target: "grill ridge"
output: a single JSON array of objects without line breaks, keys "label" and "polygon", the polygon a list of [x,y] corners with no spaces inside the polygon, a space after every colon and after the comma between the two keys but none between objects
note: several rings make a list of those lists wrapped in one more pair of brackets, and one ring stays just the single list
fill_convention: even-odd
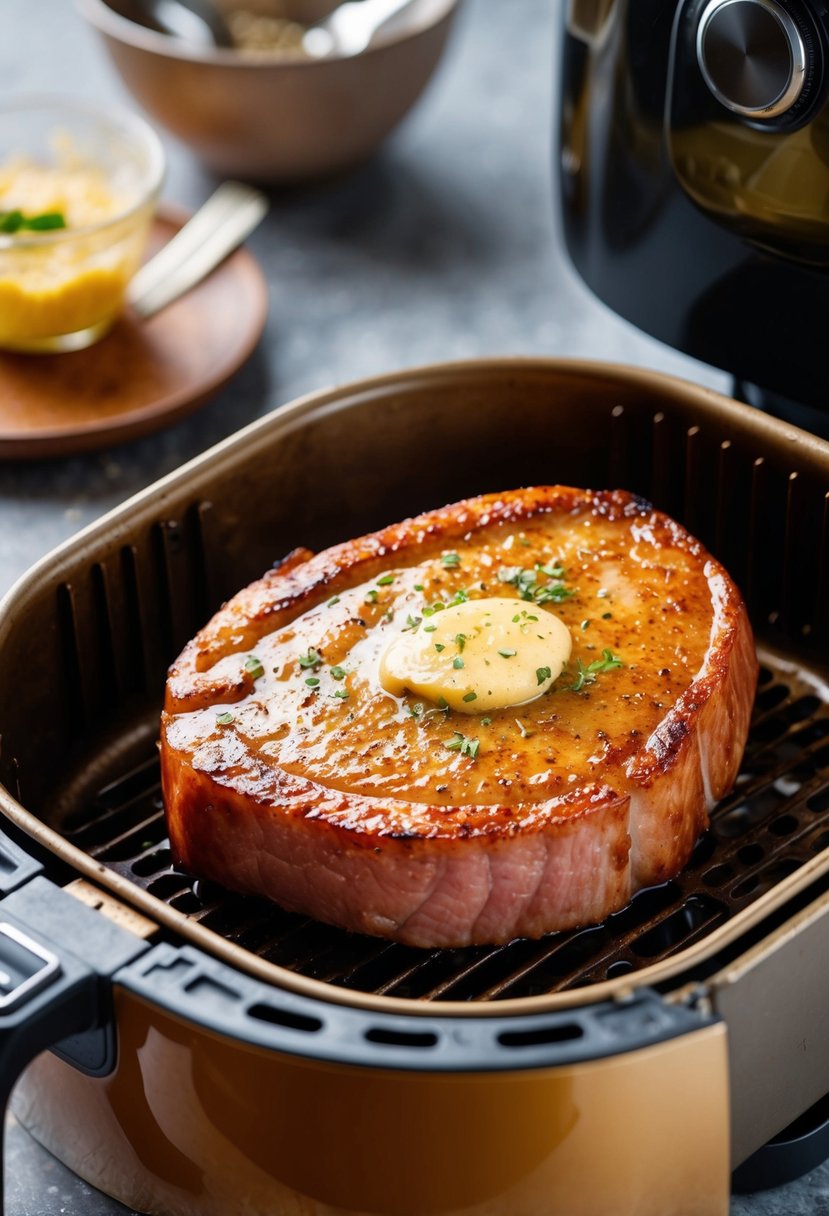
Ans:
[{"label": "grill ridge", "polygon": [[422,950],[344,932],[284,911],[263,900],[225,892],[215,884],[196,881],[174,867],[166,838],[156,755],[104,787],[67,838],[115,871],[193,920],[267,960],[295,972],[348,989],[438,1002],[446,999],[486,1001],[565,990],[638,970],[686,947],[742,909],[829,844],[829,704],[815,694],[815,685],[769,656],[763,666],[749,741],[737,786],[713,811],[711,829],[701,838],[686,870],[671,882],[638,893],[629,905],[602,924],[533,941],[521,940],[499,947],[472,947],[461,950]]}]

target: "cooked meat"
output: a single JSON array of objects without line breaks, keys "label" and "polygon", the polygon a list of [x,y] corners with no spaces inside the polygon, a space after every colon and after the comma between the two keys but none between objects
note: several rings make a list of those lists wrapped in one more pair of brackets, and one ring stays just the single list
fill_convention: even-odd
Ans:
[{"label": "cooked meat", "polygon": [[707,823],[708,809],[735,781],[747,731],[758,667],[743,599],[721,566],[676,523],[627,493],[547,487],[477,497],[318,553],[299,552],[226,603],[171,667],[162,726],[162,774],[170,837],[177,859],[192,872],[342,927],[426,947],[494,943],[592,923],[623,906],[636,890],[677,874]]}]

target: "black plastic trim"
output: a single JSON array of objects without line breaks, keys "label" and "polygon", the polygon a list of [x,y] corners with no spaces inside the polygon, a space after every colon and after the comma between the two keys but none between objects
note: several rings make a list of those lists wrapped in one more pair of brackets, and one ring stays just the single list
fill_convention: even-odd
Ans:
[{"label": "black plastic trim", "polygon": [[732,1173],[732,1189],[734,1193],[752,1193],[780,1186],[796,1179],[816,1168],[829,1157],[829,1094],[801,1115],[797,1120],[750,1156]]},{"label": "black plastic trim", "polygon": [[698,1030],[720,1019],[691,1008],[670,1004],[653,990],[640,988],[628,998],[553,1013],[524,1016],[497,1016],[497,1006],[485,1016],[465,1017],[403,1015],[391,1012],[377,1012],[310,998],[273,987],[241,973],[193,947],[161,943],[115,975],[115,981],[125,989],[189,1023],[240,1042],[287,1054],[362,1067],[444,1072],[524,1070],[582,1063],[645,1048]]},{"label": "black plastic trim", "polygon": [[[110,922],[38,873],[41,868],[0,833],[0,855],[14,864],[3,868],[3,879],[12,890],[0,902],[0,1119],[4,1115],[10,1092],[20,1073],[37,1054],[61,1041],[71,1047],[72,1036],[83,1036],[90,1031],[96,1036],[90,1061],[99,1072],[114,1064],[114,1050],[102,1050],[102,1044],[114,1043],[114,1034],[106,1035],[106,1027],[111,1024],[111,975],[148,948],[145,942]],[[0,1212],[3,1208],[2,1179],[2,1141],[0,1137]]]}]

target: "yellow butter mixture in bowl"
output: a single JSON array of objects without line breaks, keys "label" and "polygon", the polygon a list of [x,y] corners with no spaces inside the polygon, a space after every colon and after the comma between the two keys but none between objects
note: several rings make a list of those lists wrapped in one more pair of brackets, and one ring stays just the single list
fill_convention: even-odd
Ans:
[{"label": "yellow butter mixture in bowl", "polygon": [[0,347],[19,351],[48,352],[81,349],[105,334],[123,308],[126,289],[140,263],[163,176],[163,154],[157,137],[144,122],[128,114],[101,113],[92,107],[69,101],[47,100],[0,108]]}]

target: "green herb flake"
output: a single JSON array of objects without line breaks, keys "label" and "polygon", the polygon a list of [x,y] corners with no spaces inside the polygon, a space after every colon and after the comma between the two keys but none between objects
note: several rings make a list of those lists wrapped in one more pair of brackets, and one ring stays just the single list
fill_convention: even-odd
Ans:
[{"label": "green herb flake", "polygon": [[464,661],[459,655],[453,659],[453,668],[457,670],[464,668]]},{"label": "green herb flake", "polygon": [[391,574],[387,574],[377,579],[377,586],[386,586],[391,585],[394,581],[395,576]]},{"label": "green herb flake", "polygon": [[440,709],[445,711],[449,709],[449,704],[443,696],[439,696],[437,700],[437,704]]},{"label": "green herb flake", "polygon": [[487,726],[491,725],[491,721],[492,721],[490,717],[487,716],[480,719],[482,725]]},{"label": "green herb flake", "polygon": [[377,602],[379,593],[376,589],[372,589],[367,592],[364,598],[364,603],[372,603],[372,604]]},{"label": "green herb flake", "polygon": [[322,657],[316,649],[310,648],[306,654],[299,656],[299,664],[301,668],[305,669],[318,667],[322,662]]},{"label": "green herb flake", "polygon": [[338,689],[334,691],[333,696],[338,699],[345,701],[349,696],[348,690],[344,689]]},{"label": "green herb flake", "polygon": [[441,563],[443,567],[448,569],[452,568],[456,568],[460,566],[460,556],[455,552],[441,554]]},{"label": "green herb flake", "polygon": [[424,708],[422,703],[418,702],[407,707],[410,716],[416,719],[422,715]]},{"label": "green herb flake", "polygon": [[406,626],[402,632],[411,631],[416,631],[419,626],[422,622],[422,618],[414,616],[411,614],[407,614],[406,622]]},{"label": "green herb flake", "polygon": [[332,667],[330,670],[330,674],[333,679],[339,681],[345,678],[347,673],[343,667],[338,665]]},{"label": "green herb flake", "polygon": [[521,620],[521,616],[520,614],[516,614],[516,615],[512,617],[512,623],[517,623]]},{"label": "green herb flake", "polygon": [[445,645],[441,643],[434,643],[434,648],[437,653],[441,653],[445,649]]},{"label": "green herb flake", "polygon": [[457,751],[463,756],[467,756],[472,759],[476,758],[480,746],[478,738],[470,738],[465,736],[459,732],[455,732],[451,740],[445,741],[445,746],[448,750]]},{"label": "green herb flake", "polygon": [[550,666],[540,667],[536,670],[537,682],[538,686],[542,685],[545,681],[550,680],[552,676],[552,672]]},{"label": "green herb flake", "polygon": [[566,574],[566,568],[559,563],[546,563],[548,564],[536,563],[536,571],[544,574],[553,579],[563,579]]},{"label": "green herb flake", "polygon": [[420,592],[421,592],[425,589],[423,584],[414,584],[414,590]]},{"label": "green herb flake", "polygon": [[327,602],[327,607],[332,607],[336,605],[336,604],[340,602],[340,596],[332,596]]},{"label": "green herb flake", "polygon": [[229,711],[225,711],[217,715],[216,719],[216,723],[223,726],[231,724],[234,720],[234,714]]},{"label": "green herb flake", "polygon": [[579,692],[587,685],[594,683],[598,675],[624,666],[623,661],[608,648],[604,648],[602,652],[603,657],[585,665],[581,659],[577,659],[575,672],[572,683],[564,686],[564,690]]},{"label": "green herb flake", "polygon": [[8,212],[0,212],[0,232],[12,234],[21,230],[40,231],[45,231],[66,228],[65,216],[60,212],[46,212],[33,216],[26,217],[22,211],[16,209]]},{"label": "green herb flake", "polygon": [[463,696],[463,701],[468,703],[477,700],[477,692],[471,691]]},{"label": "green herb flake", "polygon": [[424,626],[424,632],[435,632],[437,629],[437,625],[431,624]]},{"label": "green herb flake", "polygon": [[265,674],[265,670],[263,665],[257,656],[252,655],[248,655],[245,661],[243,669],[245,673],[249,675],[255,680],[259,678]]},{"label": "green herb flake", "polygon": [[462,653],[465,647],[466,639],[467,641],[466,635],[462,633],[455,634],[454,640],[458,650]]},{"label": "green herb flake", "polygon": [[517,654],[517,650],[509,648],[498,649],[498,654],[502,657],[506,659],[507,658],[515,657]]},{"label": "green herb flake", "polygon": [[320,683],[319,678],[315,677],[306,678],[305,683],[308,687],[313,689],[318,687]]}]

